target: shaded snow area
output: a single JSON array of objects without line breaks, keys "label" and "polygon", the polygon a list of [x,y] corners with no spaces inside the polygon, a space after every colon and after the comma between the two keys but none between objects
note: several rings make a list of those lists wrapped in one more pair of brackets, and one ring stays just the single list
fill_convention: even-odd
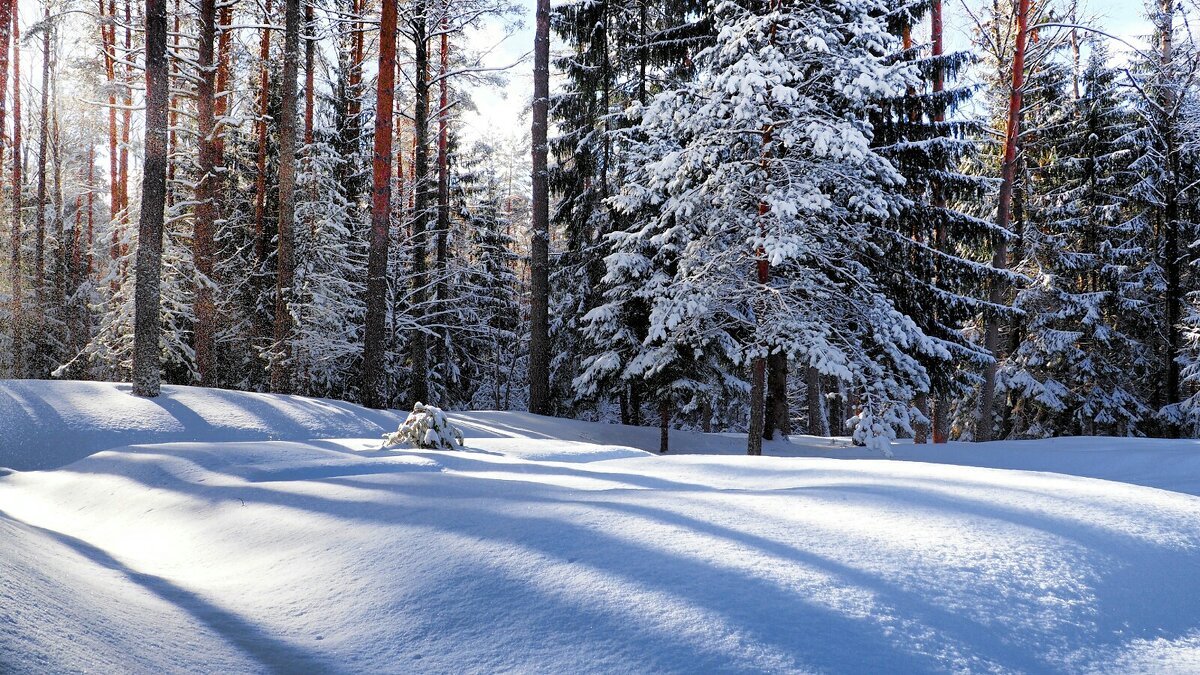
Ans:
[{"label": "shaded snow area", "polygon": [[829,438],[767,444],[768,457],[745,457],[739,436],[674,433],[672,455],[657,456],[657,431],[495,412],[451,415],[468,437],[464,451],[380,450],[380,438],[405,416],[327,401],[178,387],[151,401],[131,398],[123,384],[0,382],[0,465],[15,469],[0,478],[0,672],[265,672],[440,673],[483,672],[1021,672],[1200,673],[1200,448],[1194,442],[1093,439],[896,448],[898,460],[884,460]]}]

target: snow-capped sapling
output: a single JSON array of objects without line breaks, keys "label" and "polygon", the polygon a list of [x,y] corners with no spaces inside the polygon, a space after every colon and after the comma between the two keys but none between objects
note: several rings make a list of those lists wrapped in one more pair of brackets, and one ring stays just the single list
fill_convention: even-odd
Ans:
[{"label": "snow-capped sapling", "polygon": [[417,402],[413,410],[396,432],[384,436],[383,448],[404,444],[410,444],[421,449],[443,449],[450,450],[464,446],[464,436],[458,428],[451,424],[443,411],[437,407]]}]

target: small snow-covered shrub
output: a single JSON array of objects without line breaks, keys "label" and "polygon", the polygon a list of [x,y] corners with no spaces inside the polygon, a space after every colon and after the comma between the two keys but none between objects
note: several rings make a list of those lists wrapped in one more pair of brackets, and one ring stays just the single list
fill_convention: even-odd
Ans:
[{"label": "small snow-covered shrub", "polygon": [[383,448],[407,443],[419,448],[428,449],[453,449],[464,445],[463,433],[450,423],[443,411],[436,407],[417,402],[413,410],[396,432],[385,435]]}]

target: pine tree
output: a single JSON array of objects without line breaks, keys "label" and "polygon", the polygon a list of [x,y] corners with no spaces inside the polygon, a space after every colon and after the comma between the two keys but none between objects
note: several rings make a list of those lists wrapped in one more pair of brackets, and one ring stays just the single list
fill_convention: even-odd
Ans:
[{"label": "pine tree", "polygon": [[[637,132],[648,139],[636,150],[647,158],[616,203],[626,213],[652,207],[658,212],[642,225],[616,236],[617,251],[608,257],[609,277],[636,274],[647,290],[648,327],[630,363],[648,362],[647,372],[666,372],[672,354],[658,345],[694,350],[710,346],[731,362],[747,368],[775,351],[852,382],[861,399],[859,434],[871,443],[908,426],[908,400],[929,387],[929,377],[914,354],[931,356],[945,350],[894,307],[880,286],[888,267],[879,263],[883,252],[875,244],[877,223],[897,215],[907,200],[896,191],[903,180],[889,162],[872,150],[867,112],[871,101],[899,95],[918,81],[912,67],[888,62],[895,42],[881,17],[883,7],[867,2],[789,5],[771,10],[726,1],[717,7],[717,44],[696,56],[697,78],[657,97],[641,112]],[[756,455],[755,407],[753,390],[749,452]],[[602,357],[589,362],[594,369],[620,357]],[[595,323],[612,310],[601,307],[592,318]]]},{"label": "pine tree", "polygon": [[1137,336],[1145,326],[1148,306],[1136,277],[1138,270],[1136,232],[1123,217],[1133,179],[1129,166],[1132,156],[1122,141],[1135,127],[1117,83],[1118,73],[1107,66],[1108,52],[1103,43],[1092,41],[1089,62],[1076,83],[1068,67],[1047,68],[1031,85],[1032,106],[1045,120],[1027,148],[1029,175],[1026,188],[1027,252],[1021,270],[1034,280],[1017,294],[1015,304],[1027,318],[1018,345],[998,373],[998,388],[1011,402],[1012,434],[1035,437],[1064,434],[1136,435],[1151,412],[1143,383],[1151,371],[1151,351]]}]

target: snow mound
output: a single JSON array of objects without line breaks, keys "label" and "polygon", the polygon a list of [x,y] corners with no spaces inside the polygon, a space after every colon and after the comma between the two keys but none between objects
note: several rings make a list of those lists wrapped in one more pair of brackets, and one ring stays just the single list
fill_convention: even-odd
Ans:
[{"label": "snow mound", "polygon": [[0,380],[0,467],[21,470],[43,470],[61,467],[98,451],[135,444],[199,441],[303,440],[325,438],[377,437],[398,425],[400,418],[395,412],[371,410],[339,401],[180,386],[163,386],[161,396],[151,399],[132,396],[128,384],[64,381]]},{"label": "snow mound", "polygon": [[443,411],[437,407],[416,402],[412,411],[402,423],[397,431],[384,436],[383,446],[387,447],[407,444],[417,448],[452,450],[460,448],[465,444],[462,432],[450,422]]}]

